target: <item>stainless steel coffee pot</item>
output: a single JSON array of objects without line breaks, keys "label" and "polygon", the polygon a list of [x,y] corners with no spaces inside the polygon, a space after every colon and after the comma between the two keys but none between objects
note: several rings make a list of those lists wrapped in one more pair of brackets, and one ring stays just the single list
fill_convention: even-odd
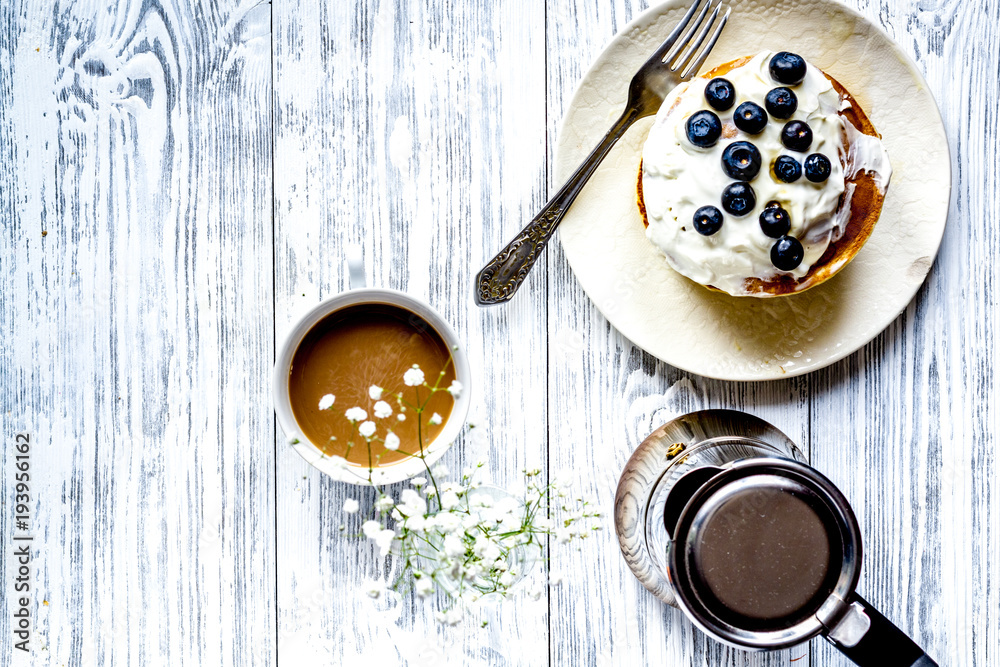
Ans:
[{"label": "stainless steel coffee pot", "polygon": [[863,555],[859,525],[845,497],[825,476],[809,466],[795,444],[772,425],[748,414],[725,410],[709,410],[685,415],[656,430],[638,448],[624,469],[616,494],[615,519],[623,557],[642,584],[663,601],[680,608],[695,625],[717,640],[746,650],[784,649],[822,635],[859,666],[868,667],[937,667],[924,651],[856,592]]}]

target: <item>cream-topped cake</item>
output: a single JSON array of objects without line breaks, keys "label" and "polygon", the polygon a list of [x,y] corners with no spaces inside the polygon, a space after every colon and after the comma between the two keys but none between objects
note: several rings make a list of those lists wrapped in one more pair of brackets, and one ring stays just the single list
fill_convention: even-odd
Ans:
[{"label": "cream-topped cake", "polygon": [[831,277],[857,253],[878,217],[891,173],[887,152],[863,110],[840,84],[796,54],[765,52],[725,64],[674,89],[663,102],[643,148],[637,193],[649,239],[663,252],[672,268],[698,283],[738,296],[774,296],[802,291]]}]

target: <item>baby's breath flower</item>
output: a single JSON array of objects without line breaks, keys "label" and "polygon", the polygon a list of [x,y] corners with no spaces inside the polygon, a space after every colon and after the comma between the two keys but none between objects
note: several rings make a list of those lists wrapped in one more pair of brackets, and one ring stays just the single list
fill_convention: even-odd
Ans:
[{"label": "baby's breath flower", "polygon": [[424,576],[416,580],[415,587],[416,592],[419,597],[426,597],[433,593],[435,587],[433,581],[430,577]]},{"label": "baby's breath flower", "polygon": [[352,407],[345,412],[345,417],[350,421],[355,423],[363,421],[367,419],[367,412],[363,408],[357,407]]},{"label": "baby's breath flower", "polygon": [[343,511],[346,513],[351,514],[355,513],[359,510],[360,506],[358,500],[351,498],[349,498],[344,500]]},{"label": "baby's breath flower", "polygon": [[385,583],[374,581],[365,582],[364,591],[366,595],[373,599],[379,599],[385,592]]},{"label": "baby's breath flower", "polygon": [[437,425],[441,424],[443,420],[440,414],[434,412],[427,422],[432,425]]},{"label": "baby's breath flower", "polygon": [[373,436],[376,430],[376,424],[372,421],[365,421],[359,425],[358,431],[360,435],[366,438]]},{"label": "baby's breath flower", "polygon": [[380,556],[385,557],[389,553],[392,543],[395,538],[395,532],[391,529],[386,529],[379,532],[371,538],[377,545],[380,551]]},{"label": "baby's breath flower", "polygon": [[403,379],[406,386],[419,386],[424,384],[425,380],[424,372],[415,364],[414,367],[405,371]]},{"label": "baby's breath flower", "polygon": [[425,485],[427,482],[426,478],[422,477],[416,477],[411,479],[411,484],[415,487],[419,488]]},{"label": "baby's breath flower", "polygon": [[388,432],[385,437],[383,445],[386,449],[394,451],[398,450],[400,444],[400,440],[398,436],[392,432]]},{"label": "baby's breath flower", "polygon": [[368,520],[363,523],[361,528],[362,532],[366,537],[371,538],[384,528],[378,521]]},{"label": "baby's breath flower", "polygon": [[406,415],[401,412],[397,414],[397,420],[400,421],[405,421],[406,419]]},{"label": "baby's breath flower", "polygon": [[448,469],[442,464],[438,464],[432,471],[433,475],[438,478],[442,478],[448,476]]},{"label": "baby's breath flower", "polygon": [[343,471],[349,469],[350,465],[344,457],[336,455],[332,455],[328,457],[332,464],[334,469]]},{"label": "baby's breath flower", "polygon": [[376,385],[371,385],[368,391],[370,398],[377,401],[381,398],[384,389]]},{"label": "baby's breath flower", "polygon": [[382,419],[387,418],[392,415],[392,407],[385,401],[379,400],[374,406],[373,411],[376,418]]},{"label": "baby's breath flower", "polygon": [[464,542],[458,537],[454,535],[447,535],[444,540],[444,551],[447,556],[454,558],[464,555],[466,550]]},{"label": "baby's breath flower", "polygon": [[390,509],[395,505],[394,501],[392,497],[385,495],[381,495],[378,499],[375,504],[376,510],[380,512],[386,511]]},{"label": "baby's breath flower", "polygon": [[456,401],[460,398],[463,388],[463,384],[456,379],[452,381],[447,390]]},{"label": "baby's breath flower", "polygon": [[331,408],[335,401],[335,396],[332,394],[325,394],[320,400],[317,407],[321,410],[327,410]]}]

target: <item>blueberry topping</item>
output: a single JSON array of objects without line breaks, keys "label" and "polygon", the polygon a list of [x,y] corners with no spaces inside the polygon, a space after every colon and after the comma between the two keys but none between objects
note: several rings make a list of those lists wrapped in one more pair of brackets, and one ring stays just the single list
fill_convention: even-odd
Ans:
[{"label": "blueberry topping", "polygon": [[792,271],[800,265],[804,256],[804,251],[803,247],[799,241],[793,237],[785,235],[778,239],[771,248],[770,257],[773,265],[780,270],[785,271]]},{"label": "blueberry topping", "polygon": [[779,52],[770,60],[769,67],[769,71],[772,78],[778,82],[787,85],[795,85],[799,83],[804,79],[806,72],[806,62],[802,57],[796,54],[788,52]]},{"label": "blueberry topping", "polygon": [[766,236],[777,239],[786,235],[790,229],[791,222],[788,213],[779,205],[772,206],[770,205],[762,211],[759,217],[759,222],[761,229]]},{"label": "blueberry topping", "polygon": [[696,211],[693,218],[694,229],[700,234],[706,236],[711,236],[721,229],[723,222],[723,215],[721,211],[713,206],[703,206]]},{"label": "blueberry topping", "polygon": [[731,184],[725,188],[722,194],[722,206],[725,211],[735,216],[742,216],[747,214],[756,206],[756,199],[755,194],[752,188],[749,184],[742,182],[737,182]]},{"label": "blueberry topping", "polygon": [[793,91],[785,87],[778,87],[769,91],[765,98],[765,106],[769,114],[774,117],[780,119],[786,119],[790,118],[797,108],[797,98]]},{"label": "blueberry topping", "polygon": [[750,134],[757,134],[764,130],[767,123],[767,117],[764,109],[752,102],[744,102],[737,107],[733,119],[736,126],[740,129]]},{"label": "blueberry topping", "polygon": [[781,134],[781,141],[784,146],[790,150],[798,152],[805,152],[809,149],[813,137],[811,129],[808,124],[802,121],[790,121],[784,125]]},{"label": "blueberry topping", "polygon": [[745,141],[738,141],[727,146],[722,155],[722,167],[726,174],[733,179],[743,181],[751,181],[758,173],[761,166],[761,155],[759,151],[752,143]]},{"label": "blueberry topping", "polygon": [[785,155],[781,155],[773,162],[773,171],[776,179],[783,182],[788,183],[796,181],[802,175],[802,168],[798,161],[793,157]]},{"label": "blueberry topping", "polygon": [[716,110],[723,111],[730,109],[734,104],[736,95],[734,86],[731,82],[723,78],[718,77],[710,80],[705,89],[705,96],[709,105]]},{"label": "blueberry topping", "polygon": [[804,162],[804,169],[806,178],[810,181],[816,183],[820,183],[826,181],[830,175],[831,171],[831,162],[824,154],[815,153],[808,156]]},{"label": "blueberry topping", "polygon": [[692,144],[699,147],[706,148],[713,146],[718,140],[721,135],[722,129],[722,125],[720,120],[717,115],[710,111],[703,110],[697,112],[690,117],[687,122],[687,135]]}]

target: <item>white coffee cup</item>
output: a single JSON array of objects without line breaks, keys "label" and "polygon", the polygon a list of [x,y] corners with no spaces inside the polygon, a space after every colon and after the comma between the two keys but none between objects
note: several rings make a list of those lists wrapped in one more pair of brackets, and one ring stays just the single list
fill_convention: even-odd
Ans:
[{"label": "white coffee cup", "polygon": [[330,314],[349,306],[364,304],[386,304],[399,307],[415,314],[430,324],[451,351],[455,375],[463,388],[438,436],[424,446],[425,458],[406,458],[397,462],[376,467],[371,471],[372,482],[379,484],[397,483],[426,472],[425,465],[433,465],[445,452],[459,434],[465,423],[470,403],[471,374],[468,360],[452,327],[427,303],[403,292],[390,289],[368,288],[365,281],[363,263],[360,248],[350,248],[347,259],[350,275],[350,289],[322,302],[303,316],[293,327],[278,351],[272,379],[273,402],[278,422],[292,447],[310,464],[336,480],[357,484],[368,484],[368,467],[346,464],[341,458],[327,456],[313,443],[303,436],[292,411],[289,390],[290,367],[296,350],[310,329]]}]

